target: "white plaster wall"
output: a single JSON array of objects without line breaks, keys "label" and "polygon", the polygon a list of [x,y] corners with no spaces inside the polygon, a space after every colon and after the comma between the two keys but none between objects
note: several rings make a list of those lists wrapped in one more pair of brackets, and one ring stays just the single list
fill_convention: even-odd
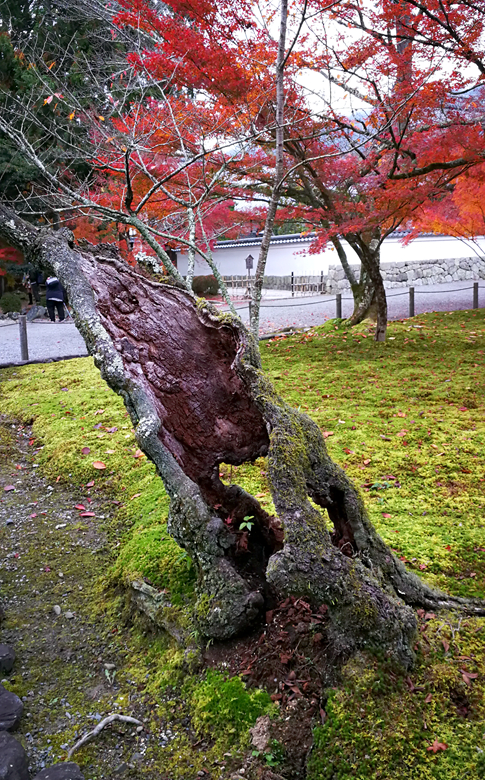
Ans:
[{"label": "white plaster wall", "polygon": [[[329,247],[324,251],[317,254],[311,254],[307,251],[311,241],[295,244],[275,244],[270,247],[265,275],[283,276],[288,275],[293,271],[296,275],[314,275],[327,274],[329,265],[339,265],[337,251]],[[437,236],[418,238],[406,247],[396,238],[387,238],[381,249],[381,262],[386,263],[404,261],[408,262],[425,260],[470,257],[475,255],[472,246],[452,237]],[[252,245],[229,248],[220,247],[213,250],[214,261],[223,275],[246,275],[245,259],[250,253],[254,259],[253,275],[259,252],[259,245]],[[198,257],[196,261],[196,275],[205,275],[211,272],[209,266]],[[178,252],[178,266],[181,273],[186,275],[187,267],[187,253]],[[350,247],[343,241],[350,264],[358,264],[358,258]],[[485,236],[477,242],[485,256]]]}]

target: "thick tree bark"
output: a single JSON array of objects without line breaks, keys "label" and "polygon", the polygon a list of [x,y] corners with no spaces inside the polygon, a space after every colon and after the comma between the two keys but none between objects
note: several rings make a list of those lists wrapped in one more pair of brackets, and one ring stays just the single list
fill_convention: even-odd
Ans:
[{"label": "thick tree bark", "polygon": [[[103,244],[84,251],[74,248],[69,230],[56,232],[28,225],[0,206],[0,234],[62,280],[74,309],[76,324],[105,380],[123,398],[134,425],[138,445],[155,464],[170,497],[169,530],[176,541],[189,553],[199,573],[197,619],[203,634],[224,640],[250,628],[281,595],[302,595],[314,605],[328,605],[329,631],[335,651],[346,654],[358,648],[376,646],[405,667],[412,665],[416,620],[410,605],[434,608],[459,606],[480,615],[485,613],[482,602],[466,602],[431,590],[405,568],[375,532],[368,519],[361,498],[344,473],[327,455],[324,439],[315,422],[282,402],[260,368],[259,353],[251,334],[235,316],[221,314],[183,289],[149,279],[122,261],[113,247]],[[219,475],[220,463],[240,464],[267,455],[271,488],[277,516],[271,518],[255,498],[236,486],[223,484]],[[254,518],[245,546],[241,544],[240,522],[248,515]]]}]

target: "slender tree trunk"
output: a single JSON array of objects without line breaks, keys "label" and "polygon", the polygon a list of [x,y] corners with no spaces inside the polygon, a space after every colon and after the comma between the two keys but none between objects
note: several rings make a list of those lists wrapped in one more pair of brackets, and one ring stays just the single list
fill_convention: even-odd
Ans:
[{"label": "slender tree trunk", "polygon": [[372,317],[375,298],[375,290],[369,275],[365,267],[361,264],[361,270],[359,280],[357,280],[353,271],[348,261],[346,253],[339,238],[334,236],[332,242],[338,254],[345,275],[350,285],[354,302],[354,310],[347,322],[352,327],[358,324],[367,318]]},{"label": "slender tree trunk", "polygon": [[[56,274],[67,290],[75,315],[75,322],[106,382],[122,397],[131,417],[139,446],[154,463],[170,497],[169,532],[190,555],[199,574],[199,600],[193,616],[203,634],[223,640],[251,628],[279,598],[289,595],[303,596],[315,606],[328,605],[328,635],[335,652],[345,654],[374,645],[406,668],[413,664],[416,620],[410,605],[430,609],[462,607],[476,614],[485,614],[484,602],[451,598],[428,587],[408,571],[376,533],[367,516],[361,498],[343,470],[331,461],[318,426],[306,415],[287,406],[259,368],[259,353],[254,338],[239,320],[195,299],[187,290],[148,279],[121,260],[115,248],[104,245],[76,250],[71,232],[35,228],[0,206],[0,236],[23,251],[27,259]],[[271,491],[277,515],[271,517],[255,498],[236,485],[226,485],[220,478],[220,463],[240,464],[267,455]],[[250,514],[254,524],[242,544],[241,521]]]},{"label": "slender tree trunk", "polygon": [[195,270],[195,250],[196,224],[195,215],[192,208],[188,208],[187,210],[189,230],[189,237],[190,245],[188,251],[187,274],[186,279],[187,283],[191,288]]},{"label": "slender tree trunk", "polygon": [[275,156],[275,170],[273,188],[266,218],[264,231],[257,264],[254,281],[251,293],[250,329],[256,339],[259,335],[260,308],[265,269],[280,195],[280,187],[283,176],[284,128],[284,74],[287,20],[288,10],[288,0],[281,0],[280,7],[280,29],[276,68],[276,133]]},{"label": "slender tree trunk", "polygon": [[362,266],[369,278],[374,290],[374,301],[376,309],[376,318],[375,341],[385,341],[387,328],[387,301],[386,294],[380,268],[380,242],[378,238],[373,237],[368,241],[359,235],[356,239],[356,249],[360,257]]}]

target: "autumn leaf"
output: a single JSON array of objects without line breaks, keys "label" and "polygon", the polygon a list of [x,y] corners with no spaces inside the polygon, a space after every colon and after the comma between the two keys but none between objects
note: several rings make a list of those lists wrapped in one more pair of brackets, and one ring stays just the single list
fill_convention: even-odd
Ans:
[{"label": "autumn leaf", "polygon": [[469,686],[471,686],[471,682],[472,680],[477,678],[479,674],[475,673],[471,673],[466,671],[467,670],[460,669],[461,674],[462,672],[462,677],[465,683]]},{"label": "autumn leaf", "polygon": [[324,439],[325,439],[335,434],[334,433],[333,431],[323,431],[322,434]]},{"label": "autumn leaf", "polygon": [[80,513],[80,517],[95,517],[95,513],[87,511]]},{"label": "autumn leaf", "polygon": [[96,461],[92,464],[94,468],[98,470],[102,470],[106,469],[106,465],[102,462],[100,461]]},{"label": "autumn leaf", "polygon": [[4,487],[4,491],[6,492],[10,491],[15,490],[15,487],[12,485],[8,485]]},{"label": "autumn leaf", "polygon": [[392,515],[388,513],[382,513],[382,517],[388,519],[392,517]]},{"label": "autumn leaf", "polygon": [[131,500],[132,500],[142,495],[140,494],[142,493],[137,493],[133,495],[130,499]]},{"label": "autumn leaf", "polygon": [[436,754],[437,752],[441,750],[442,751],[446,750],[448,746],[446,743],[442,743],[436,740],[434,740],[433,744],[427,747],[427,751],[431,751]]},{"label": "autumn leaf", "polygon": [[86,455],[90,453],[90,448],[86,446],[87,447],[83,447],[81,451],[82,455]]},{"label": "autumn leaf", "polygon": [[446,654],[449,650],[450,645],[449,644],[446,640],[442,639],[442,644],[445,652]]},{"label": "autumn leaf", "polygon": [[364,459],[363,464],[366,466],[370,464],[371,463],[371,459],[367,458],[369,459]]},{"label": "autumn leaf", "polygon": [[135,452],[133,457],[136,459],[141,458],[144,456],[143,452],[139,449],[138,448]]},{"label": "autumn leaf", "polygon": [[91,482],[86,483],[86,487],[88,487],[89,488],[94,486],[95,484],[95,482],[93,481],[89,481]]},{"label": "autumn leaf", "polygon": [[75,508],[82,511],[86,509],[86,507],[82,504],[77,504],[76,503]]},{"label": "autumn leaf", "polygon": [[424,703],[430,703],[432,700],[432,695],[430,692],[426,697],[424,701],[426,702]]}]

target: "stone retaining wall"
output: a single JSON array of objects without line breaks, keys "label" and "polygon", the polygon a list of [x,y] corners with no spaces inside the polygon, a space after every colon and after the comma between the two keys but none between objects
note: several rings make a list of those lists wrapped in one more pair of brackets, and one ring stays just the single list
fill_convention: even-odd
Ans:
[{"label": "stone retaining wall", "polygon": [[[381,271],[384,282],[386,288],[416,286],[431,284],[439,284],[457,281],[485,279],[485,259],[476,257],[466,258],[446,259],[442,260],[386,263],[381,264]],[[342,268],[339,264],[338,266],[330,266],[326,280],[326,293],[335,293],[350,287]],[[351,266],[357,277],[360,271],[360,266]]]}]

